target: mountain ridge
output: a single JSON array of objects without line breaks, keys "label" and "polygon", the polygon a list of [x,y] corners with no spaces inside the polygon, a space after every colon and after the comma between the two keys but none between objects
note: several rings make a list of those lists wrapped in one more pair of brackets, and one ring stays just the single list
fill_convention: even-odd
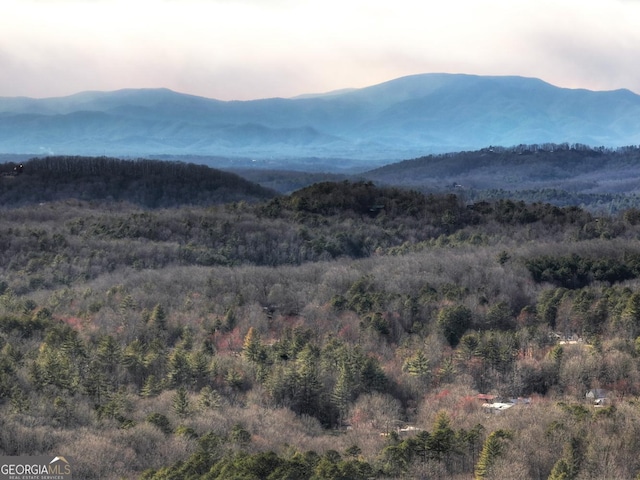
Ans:
[{"label": "mountain ridge", "polygon": [[461,74],[421,74],[403,77],[367,87],[287,98],[269,98],[245,101],[224,101],[175,92],[168,89],[123,89],[110,92],[81,92],[70,96],[41,99],[22,97],[0,97],[0,153],[37,153],[41,151],[78,155],[146,156],[163,154],[244,157],[259,159],[336,158],[373,166],[428,154],[481,148],[486,146],[568,142],[613,147],[640,143],[640,96],[626,89],[603,91],[561,88],[535,78],[512,76],[485,76]]}]

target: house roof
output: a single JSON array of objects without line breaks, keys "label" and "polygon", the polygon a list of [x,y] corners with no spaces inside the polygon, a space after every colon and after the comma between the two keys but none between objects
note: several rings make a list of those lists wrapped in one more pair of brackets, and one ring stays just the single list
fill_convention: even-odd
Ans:
[{"label": "house roof", "polygon": [[592,389],[587,392],[585,396],[588,398],[606,398],[608,393],[607,390],[603,389]]},{"label": "house roof", "polygon": [[481,393],[477,395],[477,398],[480,400],[493,400],[497,397],[495,395],[487,394],[481,394]]},{"label": "house roof", "polygon": [[497,402],[495,403],[487,403],[483,404],[483,408],[495,411],[503,411],[508,409],[514,406],[514,404],[512,403],[501,403]]}]

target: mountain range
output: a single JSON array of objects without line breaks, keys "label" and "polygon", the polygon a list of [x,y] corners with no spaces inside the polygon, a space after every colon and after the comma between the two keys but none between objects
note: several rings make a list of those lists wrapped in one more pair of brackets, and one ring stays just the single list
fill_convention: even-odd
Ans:
[{"label": "mountain range", "polygon": [[404,77],[370,87],[290,98],[276,98],[247,101],[223,101],[179,93],[165,89],[129,89],[110,92],[85,92],[65,97],[38,99],[22,97],[0,97],[0,152],[9,153],[126,156],[130,157],[169,156],[211,156],[244,158],[261,164],[279,160],[295,162],[301,159],[331,159],[336,170],[349,165],[375,166],[428,154],[481,148],[493,145],[511,146],[521,144],[560,143],[564,142],[613,147],[640,143],[640,96],[628,90],[602,91],[560,88],[538,79],[512,76],[483,76],[452,74],[424,74]]}]

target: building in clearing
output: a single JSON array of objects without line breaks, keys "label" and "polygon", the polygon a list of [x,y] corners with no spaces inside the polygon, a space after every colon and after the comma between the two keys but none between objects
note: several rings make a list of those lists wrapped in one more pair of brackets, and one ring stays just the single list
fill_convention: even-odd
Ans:
[{"label": "building in clearing", "polygon": [[605,404],[608,400],[608,391],[604,389],[591,389],[585,394],[585,398],[596,406]]}]

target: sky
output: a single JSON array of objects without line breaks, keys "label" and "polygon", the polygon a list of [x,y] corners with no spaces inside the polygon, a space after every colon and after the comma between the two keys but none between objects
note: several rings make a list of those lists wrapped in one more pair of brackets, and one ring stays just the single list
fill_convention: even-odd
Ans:
[{"label": "sky", "polygon": [[88,90],[115,90],[123,88],[168,88],[180,92],[225,100],[244,100],[328,92],[336,89],[365,87],[407,75],[426,73],[458,73],[536,77],[561,87],[606,90],[626,88],[640,94],[640,0],[205,0],[3,0],[0,16],[0,96],[50,97],[67,95]]}]

